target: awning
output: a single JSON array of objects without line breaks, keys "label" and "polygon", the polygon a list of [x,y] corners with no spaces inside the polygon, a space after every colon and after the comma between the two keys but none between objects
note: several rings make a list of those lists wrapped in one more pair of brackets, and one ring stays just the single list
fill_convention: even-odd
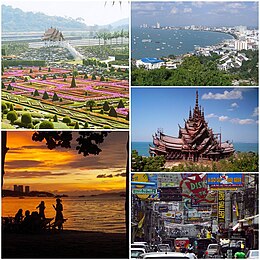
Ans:
[{"label": "awning", "polygon": [[237,223],[232,229],[234,232],[237,228],[238,230],[238,228],[240,225],[240,223]]}]

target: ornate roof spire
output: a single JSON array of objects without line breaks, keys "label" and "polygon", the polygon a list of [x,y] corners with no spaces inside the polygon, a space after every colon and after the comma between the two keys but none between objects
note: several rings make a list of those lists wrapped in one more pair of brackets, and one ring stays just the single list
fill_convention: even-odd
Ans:
[{"label": "ornate roof spire", "polygon": [[191,120],[192,119],[192,115],[191,108],[190,106],[189,115],[189,119]]},{"label": "ornate roof spire", "polygon": [[195,107],[198,107],[198,90],[196,90],[196,102]]}]

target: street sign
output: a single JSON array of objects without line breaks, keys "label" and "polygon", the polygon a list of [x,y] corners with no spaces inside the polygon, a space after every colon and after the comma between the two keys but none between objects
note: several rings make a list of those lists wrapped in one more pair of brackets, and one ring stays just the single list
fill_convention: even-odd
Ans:
[{"label": "street sign", "polygon": [[157,189],[142,188],[140,189],[132,189],[132,193],[138,195],[144,194],[146,195],[150,194],[149,195],[153,194],[157,194]]}]

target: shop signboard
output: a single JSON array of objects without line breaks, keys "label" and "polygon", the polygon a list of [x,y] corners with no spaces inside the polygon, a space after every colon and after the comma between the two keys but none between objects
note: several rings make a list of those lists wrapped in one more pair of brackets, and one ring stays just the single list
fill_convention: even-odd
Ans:
[{"label": "shop signboard", "polygon": [[225,225],[225,191],[218,191],[218,221],[219,225],[220,223],[224,223]]},{"label": "shop signboard", "polygon": [[244,175],[241,173],[208,173],[207,176],[207,183],[210,187],[210,189],[217,189],[222,190],[233,189],[233,190],[239,187],[243,187],[244,183]]},{"label": "shop signboard", "polygon": [[149,198],[154,196],[158,197],[157,194],[157,174],[136,173],[133,173],[131,177],[131,183],[132,193],[136,195],[138,198],[143,199],[149,199]]}]

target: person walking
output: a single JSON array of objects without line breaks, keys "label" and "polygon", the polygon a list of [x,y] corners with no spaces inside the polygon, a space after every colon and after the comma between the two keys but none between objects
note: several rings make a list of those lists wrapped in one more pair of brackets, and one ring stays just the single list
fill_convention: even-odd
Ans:
[{"label": "person walking", "polygon": [[61,202],[61,199],[57,198],[56,201],[56,206],[53,205],[54,209],[56,210],[55,223],[55,224],[58,228],[60,230],[62,229],[64,220],[63,217],[63,212],[62,214],[63,208],[63,206]]},{"label": "person walking", "polygon": [[42,202],[36,207],[36,209],[39,208],[39,215],[42,220],[46,219],[45,218],[45,212],[44,211],[46,207],[45,208],[45,204],[44,201],[40,201]]}]

